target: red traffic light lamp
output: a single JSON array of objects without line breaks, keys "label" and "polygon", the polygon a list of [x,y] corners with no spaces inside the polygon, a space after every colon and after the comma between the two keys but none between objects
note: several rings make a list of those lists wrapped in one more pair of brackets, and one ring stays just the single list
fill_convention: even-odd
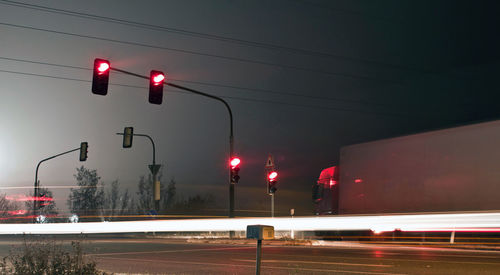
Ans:
[{"label": "red traffic light lamp", "polygon": [[268,177],[270,181],[276,180],[276,179],[278,175],[278,173],[274,171],[270,173],[269,173]]},{"label": "red traffic light lamp", "polygon": [[152,70],[150,73],[149,97],[149,102],[153,104],[158,104],[158,105],[162,103],[163,95],[163,86],[165,78],[164,72]]},{"label": "red traffic light lamp", "polygon": [[109,60],[99,59],[98,58],[94,60],[93,74],[92,87],[92,93],[102,95],[106,95],[107,93],[109,81],[110,64]]},{"label": "red traffic light lamp", "polygon": [[103,74],[104,73],[110,69],[110,65],[109,62],[102,60],[98,60],[97,68],[96,68],[99,74]]},{"label": "red traffic light lamp", "polygon": [[238,183],[238,182],[240,178],[238,174],[240,169],[239,166],[241,162],[240,158],[234,157],[230,160],[231,172],[231,183]]},{"label": "red traffic light lamp", "polygon": [[241,162],[241,160],[239,158],[235,157],[232,160],[231,158],[230,164],[232,169],[238,168],[238,167]]},{"label": "red traffic light lamp", "polygon": [[154,75],[152,75],[154,86],[155,85],[159,85],[163,84],[163,82],[165,79],[165,77],[163,73],[158,73]]}]

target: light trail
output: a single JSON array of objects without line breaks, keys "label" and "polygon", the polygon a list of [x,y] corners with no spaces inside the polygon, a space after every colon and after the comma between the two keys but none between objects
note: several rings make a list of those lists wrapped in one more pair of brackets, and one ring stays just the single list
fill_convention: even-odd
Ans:
[{"label": "light trail", "polygon": [[325,216],[282,218],[245,218],[187,219],[140,221],[99,222],[77,223],[18,224],[0,224],[0,234],[74,234],[113,233],[162,232],[198,232],[245,231],[247,225],[262,224],[274,226],[275,231],[330,231],[369,230],[377,233],[397,230],[415,232],[429,231],[458,232],[500,232],[500,212],[483,212],[479,213],[445,214],[382,215],[378,216]]}]

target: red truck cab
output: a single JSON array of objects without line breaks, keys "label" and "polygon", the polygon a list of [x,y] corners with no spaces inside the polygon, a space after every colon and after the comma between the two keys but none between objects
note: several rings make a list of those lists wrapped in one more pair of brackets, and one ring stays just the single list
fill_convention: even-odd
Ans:
[{"label": "red truck cab", "polygon": [[320,176],[317,182],[313,187],[313,191],[314,211],[316,215],[321,215],[338,214],[339,204],[338,205],[339,197],[339,171],[338,166],[334,166],[325,169],[321,172]]}]

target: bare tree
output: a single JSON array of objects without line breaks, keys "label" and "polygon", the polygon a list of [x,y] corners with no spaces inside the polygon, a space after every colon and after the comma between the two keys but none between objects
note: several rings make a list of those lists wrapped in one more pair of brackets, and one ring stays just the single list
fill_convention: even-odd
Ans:
[{"label": "bare tree", "polygon": [[111,187],[105,191],[105,197],[103,205],[103,214],[106,216],[108,220],[115,220],[118,218],[115,216],[120,216],[130,214],[134,203],[131,199],[127,189],[120,193],[120,185],[117,179],[111,183]]},{"label": "bare tree", "polygon": [[2,218],[6,218],[12,216],[8,213],[11,211],[16,211],[14,210],[18,209],[18,205],[14,202],[12,202],[9,200],[7,198],[6,194],[0,194],[0,217]]},{"label": "bare tree", "polygon": [[104,191],[102,185],[98,187],[100,178],[95,170],[88,169],[83,166],[77,169],[77,174],[75,176],[79,188],[71,188],[69,198],[67,202],[69,207],[72,212],[80,217],[87,217],[88,220],[95,220],[102,208],[104,201]]},{"label": "bare tree", "polygon": [[[153,196],[153,187],[152,176],[149,174],[146,179],[146,176],[141,176],[139,180],[137,193],[138,197],[137,207],[138,211],[142,213],[146,213],[153,209],[154,209]],[[160,170],[158,175],[158,179],[160,182],[160,212],[165,212],[173,206],[175,201],[176,189],[176,182],[174,178],[172,178],[167,187],[161,180],[163,176],[162,170]]]}]

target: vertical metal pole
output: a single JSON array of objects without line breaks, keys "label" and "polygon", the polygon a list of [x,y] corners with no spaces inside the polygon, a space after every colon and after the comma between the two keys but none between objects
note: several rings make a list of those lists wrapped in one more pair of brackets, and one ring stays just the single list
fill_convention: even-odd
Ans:
[{"label": "vertical metal pole", "polygon": [[451,233],[450,240],[450,244],[454,244],[455,240],[455,231],[452,231]]},{"label": "vertical metal pole", "polygon": [[[229,218],[233,218],[234,216],[234,189],[235,185],[231,178],[231,172],[230,170],[229,180],[230,184],[229,193]],[[230,153],[229,151],[230,159],[229,157],[230,161],[233,157],[234,155],[234,142],[232,132],[230,135]]]},{"label": "vertical metal pole", "polygon": [[271,212],[273,218],[274,216],[274,197],[275,193],[272,193],[271,196]]},{"label": "vertical metal pole", "polygon": [[[229,197],[229,218],[234,218],[234,194],[235,184],[232,180],[231,175],[231,168],[229,168]],[[234,155],[234,140],[232,130],[232,114],[231,116],[231,125],[229,141],[230,141],[230,153],[229,151],[230,158],[229,158],[231,161]],[[235,231],[231,231],[230,230],[229,235],[230,239],[235,237]]]},{"label": "vertical metal pole", "polygon": [[[35,181],[34,191],[33,204],[33,223],[37,222],[36,221],[37,214],[38,210],[38,206],[39,188],[39,180],[37,179]],[[39,173],[36,173],[36,178],[37,178],[37,174]]]},{"label": "vertical metal pole", "polygon": [[262,248],[262,240],[260,239],[258,239],[257,242],[256,260],[256,275],[260,275],[261,264]]},{"label": "vertical metal pole", "polygon": [[[234,148],[233,122],[233,118],[232,111],[228,103],[223,99],[219,97],[209,94],[205,93],[189,88],[169,82],[165,82],[164,85],[166,85],[197,94],[217,100],[224,104],[228,112],[229,118],[230,134],[229,139],[230,137],[230,159],[232,159],[234,155]],[[235,185],[230,178],[229,193],[229,218],[234,218],[234,191]],[[110,68],[117,71],[142,78],[149,79],[148,77],[139,75],[118,69],[114,68]],[[231,230],[230,235],[235,235]]]}]

